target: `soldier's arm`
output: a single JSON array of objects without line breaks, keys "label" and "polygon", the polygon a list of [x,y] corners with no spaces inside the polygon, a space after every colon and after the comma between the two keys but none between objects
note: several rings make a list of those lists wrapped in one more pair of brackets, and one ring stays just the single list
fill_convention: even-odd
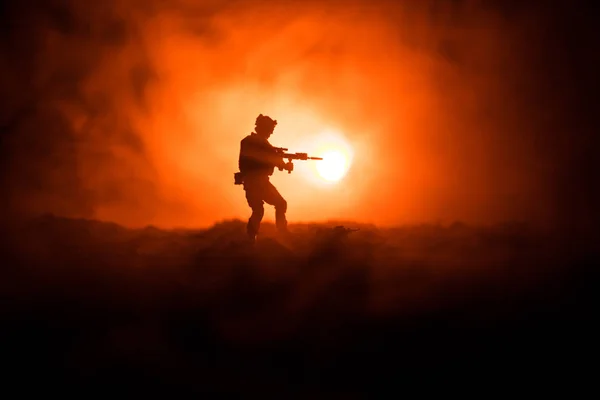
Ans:
[{"label": "soldier's arm", "polygon": [[264,163],[272,165],[276,167],[282,167],[285,163],[282,157],[276,152],[274,147],[260,143],[253,143],[249,141],[246,142],[242,141],[241,152],[242,155]]},{"label": "soldier's arm", "polygon": [[263,158],[262,153],[262,149],[250,140],[245,139],[241,141],[240,156],[259,161]]},{"label": "soldier's arm", "polygon": [[281,169],[285,167],[285,162],[283,158],[280,154],[279,155],[273,147],[272,147],[268,157],[269,158],[269,162],[276,167]]}]

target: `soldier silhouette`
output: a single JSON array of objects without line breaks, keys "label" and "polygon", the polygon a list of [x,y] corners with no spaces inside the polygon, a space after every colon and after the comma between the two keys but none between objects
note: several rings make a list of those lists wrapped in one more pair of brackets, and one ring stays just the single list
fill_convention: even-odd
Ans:
[{"label": "soldier silhouette", "polygon": [[264,202],[275,207],[276,226],[280,233],[287,234],[287,222],[286,218],[287,202],[270,181],[269,177],[273,174],[275,168],[292,172],[293,166],[291,162],[286,163],[282,157],[268,141],[269,137],[273,134],[277,121],[261,114],[255,120],[255,131],[241,140],[239,159],[239,172],[235,174],[236,184],[243,184],[247,201],[252,211],[247,226],[247,233],[252,244],[256,239],[264,213]]}]

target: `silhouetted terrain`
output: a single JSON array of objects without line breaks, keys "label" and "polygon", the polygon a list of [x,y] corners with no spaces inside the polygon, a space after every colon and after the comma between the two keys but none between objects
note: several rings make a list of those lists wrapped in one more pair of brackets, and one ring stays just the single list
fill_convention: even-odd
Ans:
[{"label": "silhouetted terrain", "polygon": [[243,245],[245,222],[226,221],[206,230],[167,231],[150,227],[133,231],[112,223],[45,216],[5,231],[2,289],[2,359],[9,372],[3,378],[19,377],[21,392],[35,389],[52,390],[138,395],[146,394],[215,393],[249,397],[255,394],[306,397],[363,395],[383,390],[402,391],[416,379],[458,376],[463,384],[493,382],[501,388],[520,380],[546,382],[559,376],[562,382],[572,373],[585,380],[584,366],[592,355],[594,304],[597,288],[594,250],[576,251],[557,238],[534,231],[524,225],[512,224],[487,227],[426,225],[391,229],[345,224],[362,229],[338,240],[328,235],[330,225],[291,225],[297,239],[291,249],[268,237],[275,235],[273,226],[264,224],[265,237],[253,249]]}]

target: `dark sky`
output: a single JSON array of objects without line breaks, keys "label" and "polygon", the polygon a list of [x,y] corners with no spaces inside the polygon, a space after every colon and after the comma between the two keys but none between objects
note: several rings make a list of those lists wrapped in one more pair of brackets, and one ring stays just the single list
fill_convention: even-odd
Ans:
[{"label": "dark sky", "polygon": [[273,142],[278,145],[304,145],[298,137],[309,130],[316,141],[320,130],[332,127],[353,147],[355,158],[346,180],[328,190],[302,179],[302,173],[273,178],[289,200],[291,220],[345,218],[387,224],[424,221],[496,222],[506,220],[528,220],[564,229],[593,230],[598,220],[597,137],[599,48],[590,6],[582,1],[466,1],[380,2],[367,1],[275,2],[266,7],[258,1],[169,2],[112,0],[101,2],[23,0],[2,2],[0,51],[2,206],[7,215],[30,215],[44,212],[107,219],[130,225],[206,225],[226,217],[245,217],[248,211],[239,189],[231,184],[240,139],[251,130],[257,113],[271,114],[280,121]]}]

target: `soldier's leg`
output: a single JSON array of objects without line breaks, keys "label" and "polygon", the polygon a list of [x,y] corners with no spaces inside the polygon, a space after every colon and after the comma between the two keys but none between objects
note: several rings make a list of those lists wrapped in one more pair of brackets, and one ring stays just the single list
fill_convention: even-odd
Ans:
[{"label": "soldier's leg", "polygon": [[246,197],[248,204],[252,208],[252,213],[248,221],[247,228],[247,233],[250,239],[254,240],[259,231],[260,226],[262,219],[264,215],[264,205],[261,194],[259,190],[251,190],[246,190]]},{"label": "soldier's leg", "polygon": [[275,208],[276,225],[279,231],[283,232],[287,232],[287,221],[286,217],[287,207],[287,202],[273,185],[269,182],[264,194],[264,201],[268,204],[273,205]]}]

